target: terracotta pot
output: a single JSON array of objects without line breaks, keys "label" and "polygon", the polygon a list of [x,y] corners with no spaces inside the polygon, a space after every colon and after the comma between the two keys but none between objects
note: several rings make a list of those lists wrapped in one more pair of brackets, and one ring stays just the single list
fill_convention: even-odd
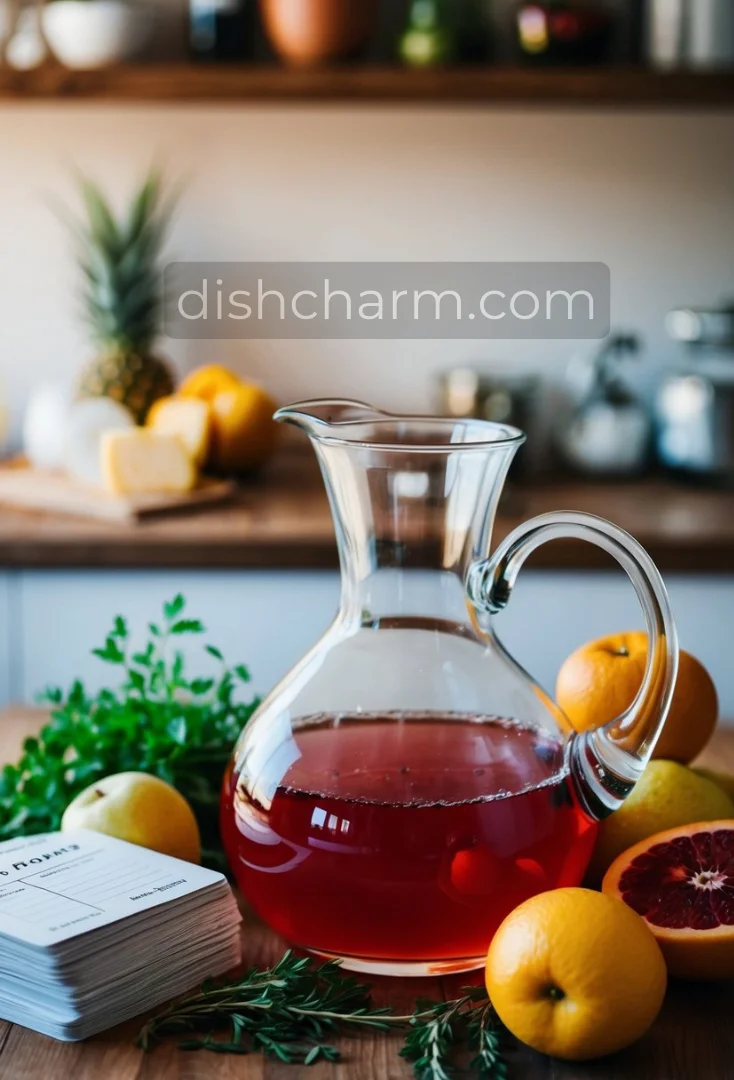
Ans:
[{"label": "terracotta pot", "polygon": [[260,0],[263,23],[271,44],[283,60],[290,64],[302,66],[315,65],[348,57],[364,45],[372,29],[376,8],[376,0]]}]

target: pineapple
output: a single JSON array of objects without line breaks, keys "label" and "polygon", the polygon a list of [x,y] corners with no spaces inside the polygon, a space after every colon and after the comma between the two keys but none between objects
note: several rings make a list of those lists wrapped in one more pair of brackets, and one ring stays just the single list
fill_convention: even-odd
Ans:
[{"label": "pineapple", "polygon": [[78,385],[78,397],[85,398],[106,396],[125,406],[139,425],[143,423],[152,404],[173,391],[172,375],[166,363],[151,351],[160,330],[162,296],[159,258],[170,216],[170,206],[162,205],[160,176],[152,172],[133,200],[126,221],[116,220],[99,188],[88,180],[81,181],[87,221],[79,229],[79,263],[86,282],[84,305],[88,324],[100,349],[99,355],[83,372]]}]

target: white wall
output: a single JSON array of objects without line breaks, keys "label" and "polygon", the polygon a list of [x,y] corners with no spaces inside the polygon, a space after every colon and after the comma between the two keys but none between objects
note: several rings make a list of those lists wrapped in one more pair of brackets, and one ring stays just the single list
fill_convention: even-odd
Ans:
[{"label": "white wall", "polygon": [[[721,115],[364,108],[27,106],[1,105],[0,114],[0,375],[16,419],[29,388],[40,378],[70,379],[91,351],[77,319],[74,272],[67,235],[48,204],[73,198],[72,169],[79,166],[121,199],[154,157],[165,162],[172,178],[186,177],[187,188],[170,248],[172,256],[190,259],[589,259],[606,261],[612,269],[614,323],[643,330],[657,362],[670,355],[660,323],[674,302],[711,302],[727,289],[734,294],[734,115]],[[166,349],[183,366],[218,357],[263,380],[281,398],[340,392],[414,410],[429,406],[432,374],[455,360],[476,360],[554,371],[569,352],[567,343],[316,342],[234,343],[170,343]]]},{"label": "white wall", "polygon": [[[97,686],[116,673],[89,655],[92,648],[102,643],[116,613],[127,615],[134,631],[143,634],[148,621],[159,616],[161,603],[181,589],[189,600],[189,614],[204,619],[208,632],[205,639],[221,647],[230,661],[248,663],[256,691],[266,693],[307,650],[330,623],[337,606],[339,584],[337,573],[246,572],[232,573],[171,571],[147,573],[31,572],[14,575],[11,607],[12,663],[8,664],[12,681],[0,686],[0,704],[10,700],[30,700],[47,684],[66,686],[77,676]],[[521,574],[509,608],[494,619],[496,631],[511,653],[543,685],[552,692],[559,666],[571,651],[595,636],[643,625],[633,590],[622,573],[575,574],[527,570]],[[719,691],[722,716],[734,722],[734,670],[731,663],[732,642],[731,613],[734,608],[734,579],[670,575],[667,580],[682,645],[695,653],[709,668]],[[3,580],[0,576],[0,616],[3,611]],[[200,648],[196,639],[190,651],[193,658]]]}]

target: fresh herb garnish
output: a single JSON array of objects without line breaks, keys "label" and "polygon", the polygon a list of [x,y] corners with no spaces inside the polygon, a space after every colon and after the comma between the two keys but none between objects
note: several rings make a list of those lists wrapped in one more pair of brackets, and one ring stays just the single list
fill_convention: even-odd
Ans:
[{"label": "fresh herb garnish", "polygon": [[[466,1020],[467,1039],[469,1048],[476,1053],[470,1064],[470,1068],[485,1076],[491,1077],[495,1080],[506,1080],[508,1074],[506,1064],[502,1057],[500,1034],[496,1014],[490,1001],[486,998],[483,1003],[473,1008]],[[475,1003],[479,1000],[474,998]]]},{"label": "fresh herb garnish", "polygon": [[121,686],[89,694],[78,680],[65,695],[60,689],[47,689],[41,699],[52,706],[51,720],[36,737],[26,739],[19,763],[5,766],[0,775],[0,839],[57,830],[66,806],[81,790],[110,774],[126,771],[151,772],[175,786],[188,799],[197,817],[202,835],[203,862],[222,868],[225,863],[218,832],[218,808],[222,776],[235,741],[257,705],[257,700],[238,701],[238,684],[249,681],[249,673],[243,665],[228,669],[218,648],[209,645],[204,648],[221,665],[217,677],[186,677],[183,654],[175,646],[184,637],[205,632],[200,620],[184,617],[185,601],[180,594],[164,606],[162,623],[149,625],[150,639],[140,650],[133,650],[126,620],[118,615],[102,647],[92,651],[103,661],[120,669]]},{"label": "fresh herb garnish", "polygon": [[507,1080],[507,1068],[500,1054],[499,1025],[496,1015],[483,987],[465,987],[461,998],[445,1002],[418,1001],[401,1054],[411,1062],[417,1080],[451,1080],[451,1060],[458,1050],[464,1047],[476,1053],[469,1066],[477,1075],[497,1080]]},{"label": "fresh herb garnish", "polygon": [[372,1004],[370,987],[340,973],[338,961],[319,965],[311,958],[297,958],[289,950],[273,968],[249,970],[242,978],[231,982],[205,984],[200,993],[180,1001],[146,1023],[138,1037],[138,1045],[149,1051],[166,1035],[195,1035],[179,1043],[181,1049],[243,1054],[259,1051],[284,1063],[310,1065],[319,1060],[339,1061],[340,1053],[330,1040],[342,1032],[362,1028],[377,1030],[407,1029],[402,1055],[411,1062],[417,1080],[450,1080],[453,1057],[464,1048],[477,1053],[471,1065],[477,1075],[495,1080],[506,1080],[507,1070],[500,1054],[496,1017],[482,987],[465,988],[463,997],[449,1002],[419,1001],[413,1015],[400,1016]]}]

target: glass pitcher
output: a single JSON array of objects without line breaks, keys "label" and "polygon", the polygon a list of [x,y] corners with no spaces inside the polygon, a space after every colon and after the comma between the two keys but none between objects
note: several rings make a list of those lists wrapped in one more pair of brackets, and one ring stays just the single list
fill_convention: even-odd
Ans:
[{"label": "glass pitcher", "polygon": [[[677,670],[677,634],[662,579],[646,551],[628,534],[601,518],[568,512],[543,515],[519,527],[489,556],[494,515],[510,463],[525,436],[516,428],[480,421],[391,416],[356,402],[329,400],[292,405],[275,416],[307,431],[319,460],[335,523],[343,583],[337,618],[317,644],[265,700],[239,739],[224,784],[221,815],[223,839],[232,870],[245,897],[274,929],[292,944],[361,972],[423,975],[472,969],[483,964],[489,942],[502,919],[518,904],[541,890],[581,883],[593,846],[597,822],[620,806],[646,765],[669,707]],[[629,574],[643,608],[651,645],[643,684],[630,710],[601,730],[567,738],[559,708],[501,646],[492,619],[508,602],[523,561],[543,542],[560,536],[587,539],[614,555]]]}]

